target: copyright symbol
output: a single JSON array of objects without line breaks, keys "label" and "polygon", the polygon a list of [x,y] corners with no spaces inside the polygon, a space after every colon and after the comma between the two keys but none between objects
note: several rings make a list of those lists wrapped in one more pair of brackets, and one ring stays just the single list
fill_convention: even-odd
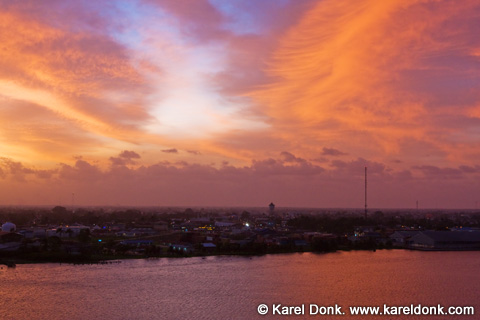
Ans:
[{"label": "copyright symbol", "polygon": [[264,315],[268,313],[268,306],[265,304],[260,304],[257,308],[257,310],[260,315]]}]

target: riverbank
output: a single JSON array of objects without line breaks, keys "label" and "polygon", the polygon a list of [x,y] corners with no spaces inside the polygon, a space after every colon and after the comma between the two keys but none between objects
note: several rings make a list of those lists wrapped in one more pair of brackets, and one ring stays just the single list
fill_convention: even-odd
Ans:
[{"label": "riverbank", "polygon": [[[122,260],[160,258],[184,258],[199,257],[222,256],[260,256],[273,254],[298,253],[304,253],[308,252],[315,253],[331,253],[339,251],[376,251],[376,248],[370,249],[360,248],[362,249],[344,248],[339,248],[338,250],[322,251],[308,250],[310,249],[300,250],[275,250],[260,252],[255,250],[238,252],[239,251],[217,252],[202,252],[185,254],[176,252],[169,252],[161,254],[151,255],[142,255],[138,254],[134,255],[123,254],[107,255],[73,255],[62,252],[47,252],[25,253],[17,253],[3,254],[0,257],[0,265],[7,265],[13,266],[17,264],[59,263],[76,264],[107,264]],[[381,248],[387,250],[391,250],[395,248]]]}]

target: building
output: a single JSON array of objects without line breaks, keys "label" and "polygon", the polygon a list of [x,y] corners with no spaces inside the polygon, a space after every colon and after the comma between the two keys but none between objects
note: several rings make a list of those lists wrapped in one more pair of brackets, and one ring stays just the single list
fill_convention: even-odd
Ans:
[{"label": "building", "polygon": [[275,208],[275,205],[272,201],[269,205],[270,214],[271,212],[272,214]]},{"label": "building", "polygon": [[399,230],[401,231],[396,231],[392,234],[389,237],[392,242],[392,245],[398,247],[405,247],[409,246],[411,242],[411,238],[421,232],[417,230]]},{"label": "building", "polygon": [[480,231],[423,231],[410,238],[411,242],[409,247],[413,249],[426,250],[480,250]]},{"label": "building", "polygon": [[16,230],[16,225],[10,222],[7,222],[3,224],[1,230],[3,232],[15,232]]},{"label": "building", "polygon": [[201,243],[201,245],[202,251],[207,252],[214,252],[216,248],[216,245],[212,243],[208,243],[209,242],[205,243]]},{"label": "building", "polygon": [[82,231],[82,230],[86,230],[90,231],[90,227],[81,225],[73,225],[69,226],[60,226],[56,228],[48,229],[45,232],[47,236],[47,237],[58,236],[56,237],[67,238],[79,236]]},{"label": "building", "polygon": [[153,228],[155,231],[159,232],[168,231],[168,223],[163,221],[158,221],[154,223]]},{"label": "building", "polygon": [[135,239],[133,240],[125,240],[119,243],[122,245],[133,246],[141,247],[139,246],[149,246],[153,245],[154,242],[151,240],[147,240]]},{"label": "building", "polygon": [[173,252],[176,252],[186,254],[192,254],[194,251],[194,249],[192,245],[188,244],[172,244],[170,247]]},{"label": "building", "polygon": [[14,232],[10,232],[0,231],[0,251],[13,251],[18,250],[21,244],[23,237],[22,235]]}]

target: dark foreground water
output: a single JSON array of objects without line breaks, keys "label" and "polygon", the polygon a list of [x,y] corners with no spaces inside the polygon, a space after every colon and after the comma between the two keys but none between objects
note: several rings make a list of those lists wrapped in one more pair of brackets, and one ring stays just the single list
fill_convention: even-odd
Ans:
[{"label": "dark foreground water", "polygon": [[[373,252],[345,252],[326,254],[286,254],[255,257],[219,257],[122,261],[118,264],[77,266],[61,264],[41,264],[19,265],[14,269],[0,268],[0,319],[255,319],[275,318],[346,319],[425,319],[480,319],[480,252],[423,252],[396,250],[385,251]],[[474,306],[476,315],[470,316],[355,316],[350,314],[348,306],[381,306],[385,304],[392,306],[415,305]],[[305,304],[305,312],[309,314],[309,303],[320,306],[339,305],[346,316],[272,316],[272,304],[293,305]],[[266,316],[260,316],[257,312],[257,306],[264,302],[270,309]]]}]

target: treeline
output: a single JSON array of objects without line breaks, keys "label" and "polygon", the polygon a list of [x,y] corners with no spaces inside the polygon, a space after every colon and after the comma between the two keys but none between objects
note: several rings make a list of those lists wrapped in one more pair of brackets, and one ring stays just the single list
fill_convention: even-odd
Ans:
[{"label": "treeline", "polygon": [[480,228],[480,213],[468,214],[442,214],[434,215],[430,218],[420,217],[416,217],[411,214],[393,214],[385,215],[380,210],[364,218],[358,215],[353,216],[317,215],[301,215],[288,221],[288,225],[295,228],[306,230],[339,234],[344,234],[352,232],[355,227],[368,226],[376,226],[378,229],[395,228],[399,226],[403,226],[433,230],[443,230],[447,228],[460,227],[471,227]]},{"label": "treeline", "polygon": [[147,224],[158,220],[162,218],[160,214],[154,213],[145,213],[139,210],[134,209],[122,210],[107,212],[102,209],[94,210],[83,209],[67,210],[65,207],[57,206],[49,210],[47,209],[10,209],[4,208],[0,210],[0,222],[10,221],[18,226],[27,225],[70,224],[77,223],[87,225],[91,225],[95,224],[100,225],[113,222],[118,223],[130,223],[134,222]]}]

